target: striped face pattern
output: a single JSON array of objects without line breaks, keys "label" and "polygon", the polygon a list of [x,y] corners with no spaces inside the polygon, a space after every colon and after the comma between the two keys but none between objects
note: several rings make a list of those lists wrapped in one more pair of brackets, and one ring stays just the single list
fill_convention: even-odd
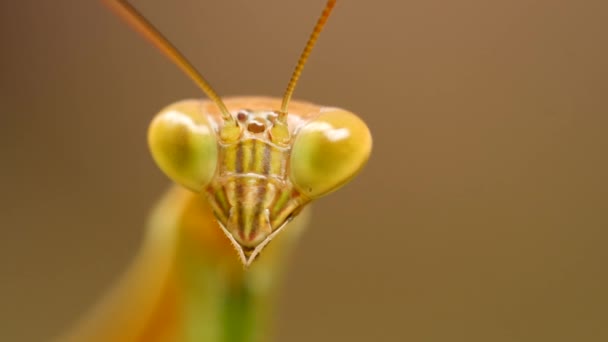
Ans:
[{"label": "striped face pattern", "polygon": [[251,110],[243,109],[236,112],[236,119],[242,128],[240,138],[235,142],[219,142],[219,161],[217,174],[207,189],[211,205],[222,228],[237,248],[241,250],[247,264],[250,258],[254,258],[270,239],[310,200],[300,194],[294,187],[287,173],[289,159],[292,146],[275,143],[269,133],[277,119],[277,112],[268,110]]}]

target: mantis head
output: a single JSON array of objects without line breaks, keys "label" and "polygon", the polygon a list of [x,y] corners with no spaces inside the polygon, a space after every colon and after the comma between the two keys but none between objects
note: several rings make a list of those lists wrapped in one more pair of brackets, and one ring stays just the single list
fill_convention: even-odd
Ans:
[{"label": "mantis head", "polygon": [[211,101],[186,100],[168,106],[157,115],[150,126],[148,140],[152,154],[159,167],[175,182],[207,197],[219,224],[235,247],[244,264],[249,265],[263,249],[307,203],[334,191],[352,179],[362,168],[369,158],[372,142],[368,128],[354,113],[338,108],[317,106],[309,103],[294,101],[290,110],[289,103],[296,84],[305,62],[336,2],[329,0],[299,60],[283,98],[246,97],[222,100],[189,62],[150,24],[126,2],[112,3],[114,9],[148,38],[192,78],[209,97]]}]

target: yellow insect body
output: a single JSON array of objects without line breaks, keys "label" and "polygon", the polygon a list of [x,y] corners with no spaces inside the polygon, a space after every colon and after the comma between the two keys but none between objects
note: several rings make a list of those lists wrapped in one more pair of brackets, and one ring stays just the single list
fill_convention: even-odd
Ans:
[{"label": "yellow insect body", "polygon": [[[209,84],[175,47],[126,1],[106,0],[107,4],[181,68],[209,96],[210,100],[184,100],[168,106],[157,115],[150,126],[148,140],[152,154],[159,167],[178,185],[167,194],[152,215],[146,241],[136,261],[116,289],[62,341],[267,341],[266,323],[267,310],[286,251],[306,221],[306,215],[300,214],[308,203],[339,188],[357,174],[369,158],[372,141],[368,128],[356,115],[343,109],[290,100],[303,66],[336,1],[329,0],[299,60],[283,98],[251,97],[220,98]],[[267,247],[263,257],[256,259]]]}]

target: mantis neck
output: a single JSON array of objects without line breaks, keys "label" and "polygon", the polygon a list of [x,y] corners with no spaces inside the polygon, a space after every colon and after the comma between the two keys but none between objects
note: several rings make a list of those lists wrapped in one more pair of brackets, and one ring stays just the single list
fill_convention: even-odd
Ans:
[{"label": "mantis neck", "polygon": [[306,210],[287,227],[283,233],[266,248],[263,254],[247,270],[242,266],[233,247],[217,223],[205,198],[175,186],[161,201],[152,215],[145,240],[137,258],[117,285],[81,323],[60,341],[160,341],[255,342],[268,341],[274,298],[286,257],[308,216]]},{"label": "mantis neck", "polygon": [[229,240],[218,225],[205,198],[200,195],[186,193],[182,212],[178,219],[178,235],[175,259],[175,275],[178,309],[182,317],[182,341],[252,342],[269,341],[269,328],[274,298],[286,255],[301,222],[293,223],[288,234],[277,238],[263,255],[248,268],[244,268]]}]

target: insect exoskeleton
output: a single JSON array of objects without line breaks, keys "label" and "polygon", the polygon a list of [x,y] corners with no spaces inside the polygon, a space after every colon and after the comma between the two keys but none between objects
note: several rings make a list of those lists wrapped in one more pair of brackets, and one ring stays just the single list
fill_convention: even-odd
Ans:
[{"label": "insect exoskeleton", "polygon": [[154,118],[149,130],[149,143],[154,159],[162,170],[174,181],[207,197],[221,226],[249,261],[307,203],[338,188],[349,180],[363,167],[371,152],[371,135],[365,124],[354,114],[339,108],[317,106],[306,102],[292,101],[287,118],[287,135],[274,136],[273,131],[278,123],[280,99],[261,97],[242,97],[223,99],[236,125],[236,130],[229,126],[234,134],[223,134],[225,120],[213,102],[198,100],[180,101],[165,108]]},{"label": "insect exoskeleton", "polygon": [[107,1],[108,5],[156,46],[197,84],[210,100],[188,100],[175,103],[162,110],[151,124],[148,140],[155,160],[163,171],[177,183],[206,196],[221,227],[234,245],[245,265],[249,265],[264,247],[305,204],[338,188],[349,180],[363,167],[371,152],[371,136],[367,127],[356,115],[343,109],[319,106],[306,102],[290,101],[296,84],[308,57],[337,0],[328,0],[299,59],[285,92],[283,98],[256,97],[220,98],[210,85],[189,61],[129,3],[123,0]]}]

